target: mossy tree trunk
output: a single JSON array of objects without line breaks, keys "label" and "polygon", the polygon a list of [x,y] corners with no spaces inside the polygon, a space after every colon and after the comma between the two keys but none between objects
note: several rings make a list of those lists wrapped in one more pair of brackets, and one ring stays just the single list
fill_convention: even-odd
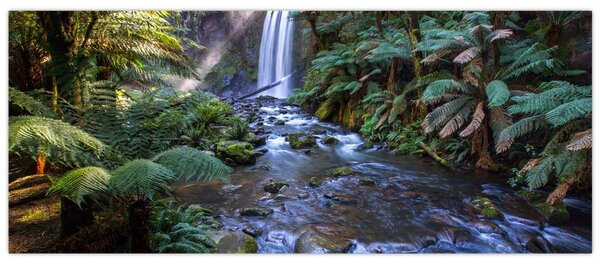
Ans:
[{"label": "mossy tree trunk", "polygon": [[[410,44],[412,53],[411,52],[411,56],[414,74],[416,80],[420,80],[423,76],[421,62],[422,58],[421,53],[416,50],[417,46],[421,39],[420,27],[419,22],[418,15],[416,11],[407,11],[406,13],[408,22],[406,25],[405,29],[409,37]],[[427,113],[427,109],[423,101],[421,101],[423,92],[423,88],[417,88],[418,99],[417,106],[417,113],[420,118],[424,118]]]},{"label": "mossy tree trunk", "polygon": [[81,229],[88,226],[92,225],[94,221],[93,211],[91,207],[87,203],[82,203],[80,207],[69,199],[65,197],[61,197],[61,211],[60,216],[61,222],[60,235],[62,238],[67,237],[77,232]]},{"label": "mossy tree trunk", "polygon": [[143,198],[134,202],[129,208],[129,223],[131,231],[131,252],[136,253],[147,253],[151,252],[149,245],[150,231],[149,222],[151,210],[150,203],[147,199]]}]

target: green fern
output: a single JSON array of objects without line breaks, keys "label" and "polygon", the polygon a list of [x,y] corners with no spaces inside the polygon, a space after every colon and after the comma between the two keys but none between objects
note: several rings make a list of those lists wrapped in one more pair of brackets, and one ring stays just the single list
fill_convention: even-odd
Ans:
[{"label": "green fern", "polygon": [[97,195],[102,192],[107,193],[109,180],[112,178],[110,172],[102,168],[96,167],[84,167],[70,171],[65,174],[57,180],[53,181],[52,185],[48,190],[48,194],[55,194],[63,196],[80,206],[88,198]]},{"label": "green fern", "polygon": [[156,194],[163,193],[167,194],[171,191],[168,188],[168,183],[177,180],[176,173],[164,166],[149,160],[139,159],[129,162],[113,171],[112,174],[113,177],[110,181],[109,186],[109,190],[115,193],[116,196],[126,198],[133,196],[137,198],[145,198],[152,199]]},{"label": "green fern", "polygon": [[153,158],[152,161],[162,165],[173,171],[178,177],[183,178],[187,181],[193,178],[197,181],[201,180],[206,181],[217,179],[227,182],[229,181],[227,176],[231,172],[231,168],[226,165],[216,158],[202,151],[188,147],[177,147],[160,153]]}]

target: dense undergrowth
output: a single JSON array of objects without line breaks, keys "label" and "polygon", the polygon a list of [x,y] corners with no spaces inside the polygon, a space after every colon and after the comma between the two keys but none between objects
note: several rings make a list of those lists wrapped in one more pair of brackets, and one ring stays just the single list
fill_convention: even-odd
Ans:
[{"label": "dense undergrowth", "polygon": [[314,41],[315,57],[309,64],[303,87],[296,90],[289,100],[311,111],[321,119],[334,121],[359,131],[369,142],[383,142],[389,149],[401,153],[422,153],[421,141],[428,143],[433,150],[458,165],[468,166],[514,174],[508,181],[513,186],[527,185],[531,190],[547,185],[558,185],[546,201],[550,204],[558,204],[574,184],[582,189],[589,188],[591,173],[591,117],[592,111],[590,59],[591,45],[590,14],[585,12],[314,12],[294,13],[304,22],[305,32]]}]

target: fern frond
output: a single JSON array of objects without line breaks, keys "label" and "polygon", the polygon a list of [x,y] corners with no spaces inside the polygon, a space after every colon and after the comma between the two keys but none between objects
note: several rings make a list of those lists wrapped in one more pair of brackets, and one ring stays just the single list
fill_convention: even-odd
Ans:
[{"label": "fern frond", "polygon": [[178,177],[182,177],[187,181],[193,177],[197,181],[209,181],[215,179],[219,179],[228,183],[229,180],[227,176],[233,170],[218,159],[204,152],[194,148],[186,147],[177,147],[160,153],[153,158],[152,161],[162,165],[173,171]]},{"label": "fern frond", "polygon": [[48,191],[48,194],[57,194],[67,198],[79,206],[84,203],[86,198],[92,195],[104,192],[108,189],[108,184],[111,177],[109,171],[99,167],[85,167],[77,169],[68,172],[58,179],[54,181]]},{"label": "fern frond", "polygon": [[140,195],[152,199],[155,194],[160,193],[168,193],[168,183],[176,180],[176,176],[171,170],[164,166],[149,160],[140,159],[131,161],[113,171],[112,174],[113,178],[110,180],[109,187],[110,191],[115,192],[118,196],[127,198],[133,195]]}]

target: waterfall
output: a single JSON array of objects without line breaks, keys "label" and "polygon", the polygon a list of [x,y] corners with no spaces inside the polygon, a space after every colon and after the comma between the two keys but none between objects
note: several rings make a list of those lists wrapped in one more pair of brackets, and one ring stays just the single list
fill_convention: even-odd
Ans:
[{"label": "waterfall", "polygon": [[[292,72],[292,50],[294,21],[290,18],[290,11],[268,11],[264,21],[259,54],[258,88],[268,85],[285,77]],[[278,85],[269,90],[262,93],[259,95],[270,95],[279,98],[287,98],[292,90],[292,80],[288,78]]]}]

